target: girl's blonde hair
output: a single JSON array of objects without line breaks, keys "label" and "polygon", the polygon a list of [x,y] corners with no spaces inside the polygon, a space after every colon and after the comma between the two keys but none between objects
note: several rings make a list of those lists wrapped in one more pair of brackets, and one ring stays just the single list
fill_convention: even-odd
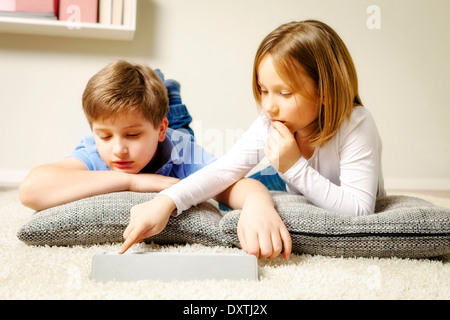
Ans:
[{"label": "girl's blonde hair", "polygon": [[275,68],[282,79],[296,92],[302,92],[300,76],[302,68],[315,83],[317,88],[319,105],[319,113],[313,133],[310,139],[311,145],[320,146],[326,143],[336,132],[344,119],[349,118],[354,105],[362,105],[358,92],[357,76],[353,61],[344,43],[335,31],[327,25],[321,22],[312,20],[298,22],[293,22],[282,25],[269,34],[262,42],[255,56],[253,71],[253,92],[257,103],[261,105],[261,92],[258,82],[257,70],[262,59],[266,54],[270,54],[275,62]]},{"label": "girl's blonde hair", "polygon": [[163,82],[150,67],[145,65],[133,64],[122,60],[118,60],[106,66],[90,79],[86,87],[82,99],[83,109],[91,128],[93,121],[115,117],[123,112],[138,111],[156,127],[159,125],[168,112],[169,106],[167,90]]}]

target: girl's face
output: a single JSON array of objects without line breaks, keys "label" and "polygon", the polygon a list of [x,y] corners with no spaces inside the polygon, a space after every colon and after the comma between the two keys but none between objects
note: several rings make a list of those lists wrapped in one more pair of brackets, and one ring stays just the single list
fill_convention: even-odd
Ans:
[{"label": "girl's face", "polygon": [[310,135],[313,127],[312,125],[317,118],[319,110],[318,104],[319,102],[316,85],[312,79],[302,69],[299,77],[302,82],[303,92],[296,92],[287,84],[280,77],[275,68],[272,56],[267,53],[262,59],[257,69],[258,83],[261,93],[261,106],[271,121],[279,121],[283,123],[287,126],[291,133],[300,135],[306,137]]},{"label": "girl's face", "polygon": [[161,123],[158,128],[154,128],[153,124],[138,112],[131,112],[118,115],[112,119],[106,119],[94,121],[92,126],[94,137],[98,151],[101,157],[112,171],[119,171],[127,173],[138,173],[151,161],[157,150],[158,142],[164,141],[167,124],[166,117]]}]

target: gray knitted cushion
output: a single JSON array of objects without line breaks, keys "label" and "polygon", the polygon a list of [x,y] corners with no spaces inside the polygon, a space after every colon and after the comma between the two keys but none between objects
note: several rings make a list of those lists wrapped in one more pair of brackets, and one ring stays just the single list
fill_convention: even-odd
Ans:
[{"label": "gray knitted cushion", "polygon": [[[352,217],[326,211],[313,205],[302,196],[283,193],[273,193],[274,200],[279,213],[291,235],[293,246],[293,252],[324,255],[328,256],[359,257],[384,257],[423,258],[439,256],[450,254],[450,209],[439,207],[421,199],[404,196],[388,196],[378,199],[376,205],[376,214],[360,217]],[[236,210],[226,215],[220,222],[220,229],[228,235],[226,241],[239,245],[236,229],[239,217],[240,211]]]},{"label": "gray knitted cushion", "polygon": [[[29,222],[22,226],[17,235],[19,239],[28,244],[33,245],[67,246],[78,245],[86,245],[119,242],[124,242],[123,233],[129,222],[130,210],[134,205],[154,199],[154,193],[116,192],[87,198],[37,212]],[[218,225],[222,215],[214,206],[206,202],[190,209],[177,217],[170,217],[168,224],[162,233],[147,240],[162,244],[179,243],[198,243],[208,245],[223,245]]]},{"label": "gray knitted cushion", "polygon": [[[277,209],[290,232],[293,243],[293,252],[336,256],[387,257],[424,258],[450,254],[450,209],[442,208],[417,198],[401,196],[388,196],[377,200],[376,215],[354,218],[326,211],[311,204],[302,196],[273,192]],[[122,234],[129,221],[129,211],[133,205],[152,199],[156,194],[126,192],[118,192],[87,198],[39,212],[18,231],[19,239],[30,245],[86,245],[104,243],[123,242]],[[186,243],[197,243],[208,245],[239,246],[236,231],[240,210],[231,211],[223,217],[215,207],[208,203],[203,203],[176,217],[171,217],[167,226],[163,232],[146,240],[161,244]]]}]

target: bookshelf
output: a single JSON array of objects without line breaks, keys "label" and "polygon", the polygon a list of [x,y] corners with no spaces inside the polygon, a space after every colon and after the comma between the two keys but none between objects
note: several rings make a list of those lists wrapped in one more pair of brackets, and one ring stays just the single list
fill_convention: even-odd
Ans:
[{"label": "bookshelf", "polygon": [[24,34],[66,37],[99,39],[133,41],[136,25],[136,0],[133,1],[131,22],[128,26],[122,25],[118,25],[95,23],[86,23],[82,22],[74,23],[66,21],[38,19],[11,17],[0,16],[0,33]]}]

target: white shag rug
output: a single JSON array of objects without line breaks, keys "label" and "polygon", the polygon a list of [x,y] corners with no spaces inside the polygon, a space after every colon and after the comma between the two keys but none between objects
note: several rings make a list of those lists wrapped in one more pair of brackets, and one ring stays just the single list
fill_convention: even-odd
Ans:
[{"label": "white shag rug", "polygon": [[[108,251],[117,251],[121,244],[67,247],[42,247],[28,246],[17,239],[16,234],[19,228],[32,217],[33,211],[22,206],[19,201],[17,188],[0,188],[0,299],[181,299],[253,300],[292,299],[298,300],[319,299],[450,299],[450,256],[444,258],[416,260],[412,259],[344,258],[293,254],[287,262],[280,257],[274,260],[259,260],[259,281],[234,281],[220,280],[159,282],[161,281],[118,282],[98,283],[90,279],[92,257],[97,253]],[[139,244],[132,247],[132,251],[201,252],[241,252],[236,248],[212,247],[196,245],[163,246]],[[438,205],[450,208],[450,199],[413,194],[407,194],[421,197]]]}]

